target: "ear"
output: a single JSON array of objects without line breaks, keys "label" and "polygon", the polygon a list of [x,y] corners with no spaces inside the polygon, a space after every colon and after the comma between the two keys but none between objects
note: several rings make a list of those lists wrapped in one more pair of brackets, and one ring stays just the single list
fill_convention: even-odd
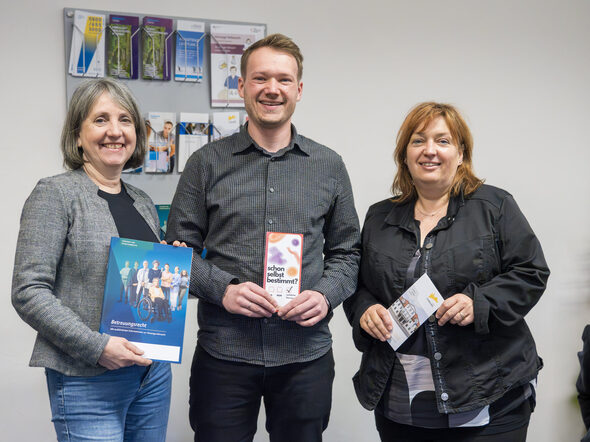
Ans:
[{"label": "ear", "polygon": [[302,97],[302,93],[303,83],[301,80],[298,85],[297,102],[301,100]]},{"label": "ear", "polygon": [[78,150],[82,150],[82,157],[83,161],[87,161],[87,160],[84,149],[83,149],[81,140],[79,136],[78,137],[77,142],[77,146]]},{"label": "ear", "polygon": [[244,98],[244,81],[242,76],[241,75],[238,79],[238,92],[240,97],[243,98]]}]

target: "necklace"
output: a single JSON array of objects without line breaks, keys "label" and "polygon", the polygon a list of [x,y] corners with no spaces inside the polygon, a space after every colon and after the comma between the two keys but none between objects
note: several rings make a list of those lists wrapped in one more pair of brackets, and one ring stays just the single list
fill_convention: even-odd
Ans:
[{"label": "necklace", "polygon": [[417,203],[415,206],[416,211],[420,213],[422,215],[426,217],[432,217],[436,215],[442,211],[443,209],[447,207],[447,204],[445,204],[439,208],[439,209],[432,213],[426,213],[419,209]]}]

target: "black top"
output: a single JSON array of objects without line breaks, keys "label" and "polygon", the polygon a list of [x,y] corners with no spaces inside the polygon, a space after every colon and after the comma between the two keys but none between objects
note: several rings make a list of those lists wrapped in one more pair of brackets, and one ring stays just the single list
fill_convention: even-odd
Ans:
[{"label": "black top", "polygon": [[110,211],[116,225],[118,233],[121,238],[126,238],[154,242],[158,242],[159,240],[151,229],[147,223],[134,206],[134,201],[126,191],[122,184],[120,193],[116,194],[111,194],[98,189],[98,196],[107,201]]},{"label": "black top", "polygon": [[[362,239],[362,256],[357,293],[345,302],[344,309],[352,326],[355,346],[364,353],[359,373],[354,379],[357,396],[365,408],[374,409],[387,390],[392,371],[402,377],[413,360],[430,367],[431,376],[404,379],[412,385],[406,406],[421,393],[428,390],[440,414],[451,415],[478,410],[490,405],[490,414],[498,416],[502,412],[492,405],[514,388],[523,387],[536,378],[542,363],[537,354],[535,344],[524,318],[543,293],[549,273],[539,242],[511,195],[493,186],[483,185],[466,198],[461,194],[450,198],[447,214],[428,235],[421,248],[419,231],[414,218],[414,202],[401,203],[385,200],[372,206],[367,213]],[[472,324],[462,327],[448,323],[440,327],[434,317],[423,321],[428,358],[420,358],[404,347],[395,352],[388,343],[375,340],[360,327],[360,317],[371,305],[378,304],[388,307],[407,289],[408,272],[414,276],[417,267],[421,274],[426,272],[445,299],[461,292],[473,299],[474,319]],[[418,250],[422,259],[411,268]],[[424,342],[424,335],[416,335],[416,341]],[[515,398],[525,392],[514,390]]]},{"label": "black top", "polygon": [[578,392],[578,400],[584,423],[588,431],[581,441],[584,442],[590,442],[590,359],[590,325],[586,325],[582,337],[583,343],[584,343],[582,351],[578,353],[581,368],[579,376],[576,383],[576,387]]},{"label": "black top", "polygon": [[[419,327],[396,351],[396,357],[403,370],[392,370],[388,385],[376,410],[385,417],[398,423],[419,427],[436,429],[461,427],[465,428],[487,426],[478,435],[496,434],[511,431],[526,425],[529,421],[531,410],[535,407],[534,386],[533,382],[517,386],[489,405],[464,412],[449,414],[440,413],[437,408],[433,377],[429,357],[426,327]],[[426,271],[427,263],[425,259],[427,250],[433,247],[433,239],[429,236],[423,245],[414,255],[406,272],[406,279],[404,283],[404,292]],[[416,228],[419,229],[419,222],[416,220]],[[529,399],[528,405],[523,403]]]}]

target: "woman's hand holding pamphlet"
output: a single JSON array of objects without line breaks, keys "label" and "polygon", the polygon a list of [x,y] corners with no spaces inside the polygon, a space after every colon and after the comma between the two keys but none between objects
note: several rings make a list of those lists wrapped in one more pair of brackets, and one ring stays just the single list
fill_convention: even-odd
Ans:
[{"label": "woman's hand holding pamphlet", "polygon": [[387,340],[391,346],[396,350],[402,345],[404,341],[427,320],[440,306],[444,300],[428,275],[425,273],[387,309],[393,320],[394,325],[391,331],[391,338]]}]

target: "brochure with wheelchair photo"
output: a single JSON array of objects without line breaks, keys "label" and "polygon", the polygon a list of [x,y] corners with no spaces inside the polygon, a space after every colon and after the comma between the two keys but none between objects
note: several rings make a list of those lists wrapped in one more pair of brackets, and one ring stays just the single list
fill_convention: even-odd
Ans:
[{"label": "brochure with wheelchair photo", "polygon": [[180,363],[181,359],[190,276],[193,249],[143,241],[114,237],[111,241],[105,286],[100,332],[125,338],[144,351],[143,356],[153,360]]}]

